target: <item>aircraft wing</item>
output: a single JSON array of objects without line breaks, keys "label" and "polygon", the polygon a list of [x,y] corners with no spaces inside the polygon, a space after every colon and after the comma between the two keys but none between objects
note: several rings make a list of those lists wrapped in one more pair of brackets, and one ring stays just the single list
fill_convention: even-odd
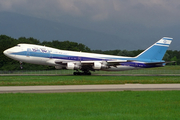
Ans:
[{"label": "aircraft wing", "polygon": [[113,66],[120,65],[120,63],[123,63],[128,61],[126,60],[118,60],[114,61],[107,61],[107,65],[109,66]]},{"label": "aircraft wing", "polygon": [[120,65],[120,63],[123,63],[128,61],[126,60],[122,60],[108,61],[62,61],[56,60],[55,63],[57,64],[64,65],[68,65],[66,64],[70,62],[73,63],[79,63],[83,66],[84,65],[92,65],[97,62],[103,64],[107,65],[108,66],[113,66]]},{"label": "aircraft wing", "polygon": [[69,62],[65,61],[60,61],[56,60],[55,62],[56,64],[65,65]]},{"label": "aircraft wing", "polygon": [[[50,61],[58,65],[67,65],[68,63],[72,63],[83,66],[91,66],[89,65],[93,66],[95,63],[99,63],[103,65],[110,66],[116,66],[122,64],[120,63],[132,62],[136,62],[133,60],[119,60],[105,61],[68,61],[57,60],[53,61]],[[148,62],[143,64],[150,65],[162,65],[164,63],[172,63],[176,61],[169,61],[165,62],[166,61],[162,62]]]}]

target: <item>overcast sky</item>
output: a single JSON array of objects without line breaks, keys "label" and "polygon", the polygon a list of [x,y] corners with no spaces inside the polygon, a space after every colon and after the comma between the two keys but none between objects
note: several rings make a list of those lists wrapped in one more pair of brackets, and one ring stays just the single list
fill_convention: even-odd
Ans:
[{"label": "overcast sky", "polygon": [[[122,27],[124,25],[128,27],[135,26],[142,26],[147,29],[150,28],[163,28],[171,26],[176,26],[180,25],[180,0],[0,0],[0,11],[6,11],[13,12],[25,15],[41,18],[57,22],[59,22],[78,27],[93,30],[100,32],[109,33],[117,35],[120,33],[118,32]],[[162,37],[164,36],[159,36]]]},{"label": "overcast sky", "polygon": [[[79,20],[84,21],[84,23],[93,24],[93,23],[97,24],[103,22],[111,22],[115,23],[128,22],[139,23],[149,27],[157,27],[166,26],[170,24],[175,24],[173,25],[179,24],[180,18],[180,0],[0,0],[0,11],[12,11],[18,13],[24,14],[26,15],[39,17],[56,21],[63,22],[67,22],[68,24],[76,24],[81,25],[81,21],[80,23]],[[69,23],[68,22],[73,22]]]}]

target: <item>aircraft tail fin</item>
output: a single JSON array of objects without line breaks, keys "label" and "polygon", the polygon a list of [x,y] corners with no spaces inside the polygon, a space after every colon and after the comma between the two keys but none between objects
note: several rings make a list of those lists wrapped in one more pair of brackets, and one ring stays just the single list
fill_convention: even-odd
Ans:
[{"label": "aircraft tail fin", "polygon": [[153,61],[154,60],[160,61],[164,58],[163,57],[165,54],[168,48],[171,43],[173,38],[165,37],[164,37],[151,46],[137,56],[136,57],[137,59],[141,59]]}]

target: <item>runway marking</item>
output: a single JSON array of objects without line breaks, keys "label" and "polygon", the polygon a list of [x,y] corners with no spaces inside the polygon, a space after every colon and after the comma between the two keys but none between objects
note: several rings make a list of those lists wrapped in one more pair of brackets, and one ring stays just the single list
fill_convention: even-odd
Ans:
[{"label": "runway marking", "polygon": [[64,85],[46,86],[4,86],[0,87],[0,93],[54,93],[71,92],[91,92],[108,91],[127,91],[125,90],[134,91],[149,91],[166,90],[180,90],[180,84],[123,84],[119,85],[115,84],[117,85]]}]

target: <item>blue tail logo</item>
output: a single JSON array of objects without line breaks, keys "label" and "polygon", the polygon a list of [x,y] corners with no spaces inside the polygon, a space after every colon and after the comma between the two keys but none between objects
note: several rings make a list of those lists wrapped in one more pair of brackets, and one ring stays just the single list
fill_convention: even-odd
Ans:
[{"label": "blue tail logo", "polygon": [[139,60],[152,61],[162,61],[162,59],[166,52],[168,48],[171,43],[173,38],[165,37],[164,37],[158,41],[154,44],[148,48],[136,57],[135,58]]}]

